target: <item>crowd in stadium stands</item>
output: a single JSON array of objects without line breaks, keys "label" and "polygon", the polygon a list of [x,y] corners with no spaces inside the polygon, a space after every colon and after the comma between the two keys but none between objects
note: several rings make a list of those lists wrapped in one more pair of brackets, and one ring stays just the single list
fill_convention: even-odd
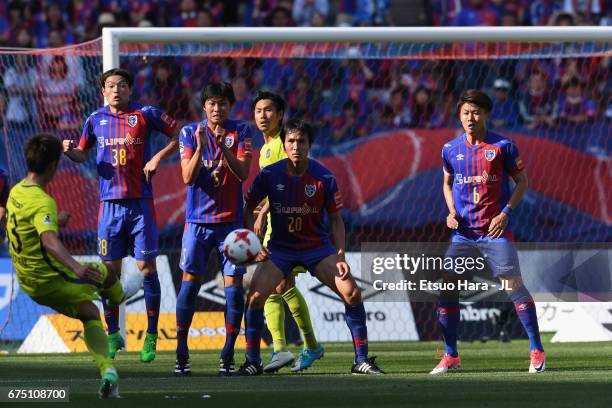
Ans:
[{"label": "crowd in stadium stands", "polygon": [[[496,102],[490,124],[495,128],[525,126],[531,129],[612,120],[610,58],[522,59],[497,61],[399,60],[305,60],[229,58],[220,60],[170,58],[147,60],[131,60],[128,67],[136,76],[135,94],[143,102],[160,106],[181,121],[191,121],[200,117],[199,94],[205,80],[225,80],[233,84],[237,100],[231,116],[238,119],[251,119],[250,102],[254,89],[266,88],[281,93],[288,100],[289,116],[302,116],[316,125],[323,140],[335,142],[358,138],[375,132],[406,127],[434,128],[457,125],[454,108],[455,90],[476,87],[490,91]],[[27,48],[49,48],[78,43],[99,37],[103,26],[157,27],[290,26],[352,26],[391,25],[391,0],[236,0],[232,1],[202,0],[147,1],[143,0],[50,0],[12,1],[0,0],[0,46]],[[82,114],[77,95],[83,95],[86,78],[80,59],[48,55],[42,64],[32,67],[17,56],[12,67],[1,63],[0,106],[0,119],[18,127],[37,116],[46,126],[69,129],[81,127]],[[432,0],[422,2],[431,25],[473,26],[558,25],[610,24],[611,8],[605,0]],[[41,96],[31,88],[36,79],[43,80],[50,91]]]}]

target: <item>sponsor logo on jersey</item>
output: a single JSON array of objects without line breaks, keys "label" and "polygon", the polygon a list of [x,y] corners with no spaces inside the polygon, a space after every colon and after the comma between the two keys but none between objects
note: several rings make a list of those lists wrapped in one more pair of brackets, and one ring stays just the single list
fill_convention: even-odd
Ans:
[{"label": "sponsor logo on jersey", "polygon": [[142,144],[142,142],[141,138],[132,138],[131,135],[127,135],[129,136],[125,138],[109,138],[104,140],[104,144],[107,146],[120,145],[132,145],[130,144],[138,145]]},{"label": "sponsor logo on jersey", "polygon": [[127,121],[129,126],[133,128],[134,127],[136,126],[138,121],[138,117],[135,115],[131,115],[129,116]]},{"label": "sponsor logo on jersey", "polygon": [[464,155],[462,154],[457,154],[456,156],[456,160],[458,160],[459,161],[464,159]]},{"label": "sponsor logo on jersey", "polygon": [[234,144],[234,142],[235,140],[233,135],[231,135],[226,137],[224,143],[227,148],[231,148]]},{"label": "sponsor logo on jersey", "polygon": [[179,149],[181,156],[184,152],[184,143],[185,142],[181,141],[179,143]]},{"label": "sponsor logo on jersey", "polygon": [[219,167],[219,166],[221,162],[220,160],[212,160],[202,159],[202,166],[208,169]]},{"label": "sponsor logo on jersey", "polygon": [[306,184],[305,187],[305,193],[307,197],[313,197],[316,192],[316,185],[312,184]]},{"label": "sponsor logo on jersey", "polygon": [[49,214],[46,214],[43,219],[43,223],[47,225],[51,225],[52,223],[51,218]]},{"label": "sponsor logo on jersey", "polygon": [[280,203],[272,203],[272,207],[275,214],[295,214],[302,215],[315,214],[319,213],[319,209],[315,207],[312,207],[307,204],[306,203],[299,207],[289,206],[284,206]]},{"label": "sponsor logo on jersey", "polygon": [[490,162],[491,161],[493,160],[496,154],[495,150],[485,149],[484,153],[485,155],[485,159]]},{"label": "sponsor logo on jersey", "polygon": [[165,113],[162,113],[161,117],[162,121],[170,127],[175,127],[176,123],[176,121],[171,117]]},{"label": "sponsor logo on jersey", "polygon": [[465,177],[461,174],[455,174],[455,183],[460,185],[463,184],[481,183],[483,184],[492,182],[496,182],[499,180],[495,174],[489,174],[484,170],[482,175],[470,176],[465,176]]},{"label": "sponsor logo on jersey", "polygon": [[100,126],[104,126],[107,125],[108,121],[107,119],[104,119],[100,120],[99,124]]},{"label": "sponsor logo on jersey", "polygon": [[276,186],[276,190],[279,191],[284,191],[285,187],[283,184],[277,184]]}]

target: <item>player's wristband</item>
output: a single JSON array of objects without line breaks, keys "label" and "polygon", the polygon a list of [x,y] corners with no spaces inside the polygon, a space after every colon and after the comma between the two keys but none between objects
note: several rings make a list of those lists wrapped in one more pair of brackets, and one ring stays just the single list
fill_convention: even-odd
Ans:
[{"label": "player's wristband", "polygon": [[502,211],[502,213],[506,214],[509,218],[513,210],[511,207],[507,206],[506,205]]}]

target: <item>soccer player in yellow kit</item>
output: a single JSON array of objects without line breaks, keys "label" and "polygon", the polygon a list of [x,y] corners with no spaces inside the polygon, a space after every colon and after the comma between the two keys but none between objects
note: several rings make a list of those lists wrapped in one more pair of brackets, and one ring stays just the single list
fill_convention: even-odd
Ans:
[{"label": "soccer player in yellow kit", "polygon": [[84,326],[84,340],[101,373],[102,379],[99,391],[99,398],[118,398],[118,375],[108,355],[107,337],[100,320],[100,312],[92,301],[99,295],[108,299],[109,303],[118,304],[123,300],[124,296],[120,282],[100,263],[81,264],[74,259],[58,238],[58,229],[56,203],[44,190],[55,174],[62,152],[62,144],[54,135],[42,134],[30,138],[24,146],[24,150],[28,171],[27,176],[11,189],[7,205],[7,234],[11,256],[22,290],[38,303],[52,308],[64,315],[81,320]]},{"label": "soccer player in yellow kit", "polygon": [[[307,368],[324,355],[324,348],[318,343],[313,329],[307,304],[302,295],[295,285],[295,274],[305,272],[304,267],[296,267],[290,275],[277,287],[276,292],[270,295],[266,301],[264,310],[267,325],[272,335],[274,349],[270,363],[264,367],[264,372],[275,372],[284,367],[292,364],[295,360],[293,354],[287,350],[285,334],[285,312],[283,300],[286,302],[304,338],[304,349],[290,371],[297,372]],[[256,94],[252,104],[256,126],[263,134],[265,143],[260,152],[259,163],[260,168],[270,165],[287,157],[280,136],[285,108],[285,101],[278,95],[265,91],[261,91]],[[268,203],[266,201],[259,213],[254,228],[260,238],[263,234],[266,214],[268,218],[263,245],[266,246],[271,236],[271,227]]]}]

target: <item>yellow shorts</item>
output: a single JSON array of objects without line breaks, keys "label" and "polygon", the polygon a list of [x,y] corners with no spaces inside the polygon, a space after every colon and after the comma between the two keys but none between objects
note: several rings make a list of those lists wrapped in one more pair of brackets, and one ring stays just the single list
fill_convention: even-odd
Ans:
[{"label": "yellow shorts", "polygon": [[[65,276],[57,275],[53,280],[47,281],[44,285],[44,295],[38,296],[34,292],[30,295],[33,300],[42,305],[50,307],[60,313],[72,318],[76,318],[78,313],[78,307],[81,303],[94,300],[99,298],[98,292],[100,287],[90,282],[85,282],[79,278],[71,271],[63,271]],[[103,272],[105,281],[108,271],[104,264],[95,262],[82,263],[89,264]],[[50,287],[54,288],[49,291]]]}]

